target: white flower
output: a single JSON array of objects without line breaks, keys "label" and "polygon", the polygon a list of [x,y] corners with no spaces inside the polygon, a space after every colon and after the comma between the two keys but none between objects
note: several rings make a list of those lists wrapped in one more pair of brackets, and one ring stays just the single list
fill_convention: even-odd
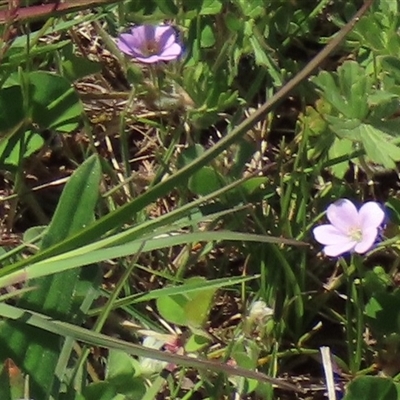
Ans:
[{"label": "white flower", "polygon": [[269,318],[273,316],[274,311],[272,308],[268,307],[264,301],[258,300],[260,301],[255,301],[252,305],[249,311],[248,319],[252,322],[254,322],[253,321],[258,323],[263,322]]},{"label": "white flower", "polygon": [[371,201],[366,203],[358,210],[352,202],[347,199],[341,199],[330,205],[327,209],[327,217],[330,223],[318,226],[313,231],[315,240],[324,245],[324,253],[328,256],[336,257],[347,252],[355,252],[361,254],[367,252],[374,245],[379,233],[379,228],[383,222],[386,215],[378,203]]}]

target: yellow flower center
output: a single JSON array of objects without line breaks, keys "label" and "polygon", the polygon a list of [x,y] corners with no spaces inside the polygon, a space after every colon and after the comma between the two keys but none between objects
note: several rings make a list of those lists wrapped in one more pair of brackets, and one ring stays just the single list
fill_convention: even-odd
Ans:
[{"label": "yellow flower center", "polygon": [[153,55],[159,54],[160,49],[159,47],[159,43],[158,43],[154,40],[148,40],[144,45],[142,50],[144,55],[145,55],[149,57]]},{"label": "yellow flower center", "polygon": [[352,240],[357,241],[355,242],[360,242],[362,239],[362,230],[359,228],[351,228],[348,233],[348,234]]}]

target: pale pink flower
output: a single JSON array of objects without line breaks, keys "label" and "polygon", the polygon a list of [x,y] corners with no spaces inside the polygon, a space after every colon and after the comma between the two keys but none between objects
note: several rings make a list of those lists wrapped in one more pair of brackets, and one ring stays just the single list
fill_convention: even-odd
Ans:
[{"label": "pale pink flower", "polygon": [[169,61],[178,58],[182,52],[182,47],[177,38],[174,28],[168,25],[139,25],[133,27],[130,33],[125,33],[120,35],[117,41],[118,48],[124,53],[143,63],[151,64],[160,62],[161,61]]},{"label": "pale pink flower", "polygon": [[354,252],[362,254],[371,249],[378,237],[379,233],[379,229],[385,219],[385,214],[380,205],[376,202],[371,201],[366,203],[358,210],[350,200],[346,199],[341,199],[330,205],[327,209],[327,217],[330,223],[318,226],[313,229],[315,240],[324,245],[324,253],[328,256],[336,257],[347,252]]}]

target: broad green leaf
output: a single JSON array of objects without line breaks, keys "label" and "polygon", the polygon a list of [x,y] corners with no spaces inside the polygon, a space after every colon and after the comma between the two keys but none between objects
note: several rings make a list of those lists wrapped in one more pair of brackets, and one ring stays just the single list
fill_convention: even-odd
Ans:
[{"label": "broad green leaf", "polygon": [[32,95],[31,101],[32,103],[32,114],[33,122],[37,124],[44,129],[50,129],[62,132],[70,132],[78,126],[83,109],[83,106],[75,90],[67,80],[61,76],[50,73],[39,71],[29,73],[29,80],[31,85]]},{"label": "broad green leaf", "polygon": [[36,240],[43,236],[43,233],[46,231],[47,227],[48,226],[34,226],[36,227],[29,228],[24,232],[23,237],[23,241],[26,242],[31,242]]},{"label": "broad green leaf", "polygon": [[[239,188],[240,191],[241,189],[246,196],[250,196],[257,192],[261,190],[265,193],[266,189],[261,187],[269,182],[269,180],[267,177],[262,176],[258,177],[251,178],[242,184]],[[271,188],[267,191],[274,191],[274,190],[271,185]]]},{"label": "broad green leaf", "polygon": [[340,90],[347,104],[350,109],[347,115],[353,118],[361,120],[367,116],[368,112],[368,95],[371,90],[371,84],[369,79],[366,74],[366,72],[357,62],[351,61],[347,61],[338,68],[338,77]]},{"label": "broad green leaf", "polygon": [[369,376],[362,376],[357,378],[349,384],[346,395],[343,400],[393,400],[397,399],[397,391],[392,379],[379,377]]},{"label": "broad green leaf", "polygon": [[118,380],[128,376],[132,378],[136,373],[137,360],[133,360],[131,356],[123,352],[115,350],[110,351],[108,356],[107,371],[106,380],[113,381],[117,382]]},{"label": "broad green leaf", "polygon": [[219,189],[223,186],[224,182],[224,178],[212,167],[204,167],[194,174],[190,179],[188,185],[189,189],[195,194],[203,196],[213,192],[214,191]]},{"label": "broad green leaf", "polygon": [[396,82],[400,84],[400,60],[398,57],[390,56],[382,56],[380,59],[382,67],[383,67],[384,71],[394,77]]},{"label": "broad green leaf", "polygon": [[194,144],[194,145],[188,147],[182,150],[182,152],[178,155],[177,164],[178,168],[182,168],[187,165],[191,162],[193,161],[204,153],[204,149],[202,145],[198,144]]},{"label": "broad green leaf", "polygon": [[207,24],[202,28],[200,39],[201,47],[205,48],[209,48],[214,46],[215,44],[215,37],[212,26],[208,24]]},{"label": "broad green leaf", "polygon": [[201,7],[200,14],[203,15],[213,15],[217,14],[221,11],[222,7],[222,4],[220,0],[202,0],[201,3]]},{"label": "broad green leaf", "polygon": [[388,335],[399,332],[400,326],[400,291],[398,290],[392,293],[381,292],[377,292],[368,302],[365,309],[366,316],[373,331],[379,334]]},{"label": "broad green leaf", "polygon": [[321,71],[317,76],[312,78],[311,80],[321,91],[321,93],[329,103],[345,116],[348,116],[348,106],[345,100],[341,94],[339,89],[335,81],[333,74],[325,71]]},{"label": "broad green leaf", "polygon": [[331,123],[331,128],[339,137],[349,139],[354,142],[360,143],[362,144],[369,159],[374,162],[380,164],[389,169],[394,169],[397,161],[400,161],[400,147],[391,142],[392,138],[385,132],[391,128],[391,124],[382,123],[375,125],[367,123],[363,123],[359,120],[355,119],[342,121],[338,118],[330,116],[326,116],[327,120]]},{"label": "broad green leaf", "polygon": [[92,156],[87,160],[77,169],[68,182],[60,198],[58,205],[47,232],[43,240],[42,247],[46,248],[55,243],[59,242],[65,238],[76,233],[94,220],[94,211],[99,195],[99,186],[101,175],[101,169],[100,162],[97,156]]},{"label": "broad green leaf", "polygon": [[161,11],[167,15],[172,17],[177,15],[179,13],[179,9],[178,9],[173,0],[155,0],[155,2]]},{"label": "broad green leaf", "polygon": [[69,54],[67,59],[64,60],[61,65],[62,67],[63,73],[69,81],[73,82],[86,76],[101,72],[101,63],[93,61],[83,57],[79,57],[73,54]]},{"label": "broad green leaf", "polygon": [[[208,315],[211,308],[216,290],[215,288],[211,288],[203,291],[191,294],[188,301],[184,306],[184,310],[188,326],[194,328],[203,328],[208,318]],[[189,283],[197,280],[201,281],[204,279],[198,278],[192,278]]]},{"label": "broad green leaf", "polygon": [[194,333],[189,336],[189,337],[185,344],[185,351],[188,353],[195,353],[203,349],[210,344],[210,340],[205,337],[204,335],[199,335]]},{"label": "broad green leaf", "polygon": [[183,294],[179,294],[175,295],[158,297],[156,301],[157,309],[161,316],[165,319],[171,323],[179,325],[186,326],[187,325],[187,321],[184,308],[188,301],[188,297]]},{"label": "broad green leaf", "polygon": [[349,118],[363,120],[368,114],[369,109],[368,104],[368,95],[371,90],[371,82],[364,69],[359,66],[357,62],[348,61],[339,67],[337,73],[333,73],[324,71],[320,72],[318,76],[313,78],[312,82],[317,85],[325,99],[333,105],[340,113]]},{"label": "broad green leaf", "polygon": [[4,134],[8,131],[20,124],[26,116],[24,115],[23,98],[22,94],[21,87],[16,85],[0,89],[0,143],[2,142]]},{"label": "broad green leaf", "polygon": [[229,30],[233,32],[238,32],[240,31],[242,27],[242,23],[238,16],[234,13],[232,12],[227,12],[229,13],[225,14],[225,23]]},{"label": "broad green leaf", "polygon": [[389,169],[395,169],[397,161],[400,161],[400,148],[394,144],[390,142],[390,138],[383,132],[368,124],[362,124],[359,129],[359,133],[361,141],[365,149],[367,155],[373,162],[378,163]]},{"label": "broad green leaf", "polygon": [[[237,365],[243,368],[248,369],[257,369],[257,361],[252,359],[245,351],[239,352],[241,351],[236,351],[232,353],[232,358],[236,361]],[[249,394],[255,390],[258,385],[258,381],[253,379],[239,378],[235,378],[236,385],[238,392],[242,394],[242,395]]]},{"label": "broad green leaf", "polygon": [[[60,347],[60,338],[50,334],[38,331],[21,322],[3,323],[0,332],[0,359],[11,357],[24,371],[30,375],[31,393],[34,398],[47,398],[51,390]],[[65,187],[54,215],[47,232],[42,241],[42,249],[50,246],[78,231],[93,221],[93,214],[98,198],[98,190],[101,173],[100,163],[97,157],[93,156],[78,168],[72,176]],[[46,313],[69,321],[77,310],[72,310],[76,288],[79,281],[79,269],[65,272],[30,282],[37,289],[24,295],[19,302],[21,306]],[[74,315],[75,321],[79,320]]]},{"label": "broad green leaf", "polygon": [[[196,328],[202,328],[208,315],[216,289],[217,288],[209,288],[209,289],[193,292],[186,292],[184,291],[180,294],[158,297],[156,302],[158,311],[166,320],[174,324]],[[188,280],[185,285],[193,285],[204,283],[205,279],[199,277],[195,277]]]},{"label": "broad green leaf", "polygon": [[98,381],[100,382],[93,383],[84,388],[84,400],[116,400],[118,395],[117,389],[112,383],[105,381]]},{"label": "broad green leaf", "polygon": [[[0,165],[9,165],[18,166],[23,160],[23,158],[29,157],[31,154],[38,150],[43,146],[44,142],[43,138],[38,134],[31,131],[27,131],[22,135],[13,135],[7,138],[0,141]],[[21,155],[21,141],[25,142],[24,143],[23,147],[24,151]]]},{"label": "broad green leaf", "polygon": [[[346,155],[350,155],[354,149],[354,143],[346,138],[339,139],[336,136],[332,145],[329,149],[329,159],[333,159],[341,157]],[[330,168],[335,176],[342,179],[347,171],[349,167],[349,159],[340,163],[334,165]]]},{"label": "broad green leaf", "polygon": [[255,57],[256,63],[258,65],[260,65],[265,67],[269,67],[272,65],[271,64],[265,51],[262,47],[259,41],[256,36],[252,35],[249,38],[249,40],[253,49]]}]

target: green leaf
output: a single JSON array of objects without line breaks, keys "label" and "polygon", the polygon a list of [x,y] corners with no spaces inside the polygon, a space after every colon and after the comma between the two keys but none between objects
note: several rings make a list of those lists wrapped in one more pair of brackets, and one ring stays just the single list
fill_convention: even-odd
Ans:
[{"label": "green leaf", "polygon": [[[18,166],[22,162],[24,158],[29,157],[33,153],[38,150],[43,146],[44,142],[43,138],[38,134],[32,132],[32,131],[28,131],[21,135],[13,135],[5,139],[0,141],[0,165],[9,165]],[[24,143],[24,150],[21,155],[21,141],[25,142]]]},{"label": "green leaf", "polygon": [[73,54],[69,54],[67,59],[64,60],[61,65],[64,76],[69,80],[73,82],[89,75],[95,74],[101,71],[101,64],[83,57],[79,57]]},{"label": "green leaf", "polygon": [[[156,302],[158,311],[165,319],[174,324],[196,328],[201,328],[206,321],[216,289],[217,288],[212,288],[189,293],[185,293],[184,290],[185,286],[183,285],[183,290],[182,294],[158,297]],[[194,277],[186,281],[185,285],[201,284],[207,281],[200,277]]]},{"label": "green leaf", "polygon": [[184,347],[186,352],[189,353],[194,353],[199,351],[203,349],[210,344],[210,340],[203,335],[193,334],[192,333],[186,342]]},{"label": "green leaf", "polygon": [[395,169],[397,161],[400,161],[400,148],[394,144],[390,142],[390,138],[382,131],[369,124],[362,124],[359,129],[359,136],[364,147],[367,155],[373,162],[378,163],[389,169]]},{"label": "green leaf", "polygon": [[161,11],[167,15],[172,16],[176,16],[179,12],[179,10],[175,4],[173,0],[155,0],[155,2]]},{"label": "green leaf", "polygon": [[83,106],[78,97],[74,89],[68,81],[61,76],[41,71],[37,71],[29,73],[29,80],[31,85],[32,95],[31,101],[32,103],[32,114],[33,122],[37,124],[43,129],[51,129],[62,132],[70,132],[78,127],[80,117],[83,112]]},{"label": "green leaf", "polygon": [[371,376],[362,376],[357,378],[349,384],[346,394],[343,400],[392,400],[397,399],[397,392],[396,387],[391,379]]},{"label": "green leaf", "polygon": [[369,109],[368,104],[368,95],[371,90],[371,81],[366,74],[365,70],[356,62],[348,61],[338,68],[337,74],[324,71],[320,72],[317,77],[313,78],[312,82],[318,86],[326,100],[332,104],[338,111],[348,118],[363,120],[368,114]]},{"label": "green leaf", "polygon": [[100,162],[97,156],[93,156],[88,159],[77,169],[68,182],[60,198],[58,205],[43,241],[42,247],[45,248],[49,247],[55,243],[57,243],[80,230],[90,223],[94,221],[94,211],[99,195],[99,186],[101,175],[101,167]]},{"label": "green leaf", "polygon": [[[237,365],[243,368],[250,369],[257,369],[257,362],[253,359],[244,351],[240,352],[241,351],[236,351],[232,353],[232,358],[236,361]],[[238,392],[242,394],[242,395],[246,394],[250,394],[252,392],[256,389],[258,385],[258,381],[254,380],[255,379],[236,378],[236,384]]]},{"label": "green leaf", "polygon": [[47,228],[47,226],[37,226],[29,228],[24,232],[23,236],[23,240],[26,244],[26,242],[30,242],[37,238],[43,234]]},{"label": "green leaf", "polygon": [[209,48],[214,46],[215,44],[215,37],[212,26],[208,24],[206,25],[205,25],[201,31],[200,41],[201,45],[201,47],[205,48]]},{"label": "green leaf", "polygon": [[347,116],[348,108],[347,104],[345,100],[342,96],[336,83],[333,74],[325,71],[321,71],[317,76],[312,78],[311,80],[320,90],[321,88],[321,93],[327,101],[341,113]]},{"label": "green leaf", "polygon": [[225,23],[229,30],[233,32],[237,32],[241,30],[242,26],[242,23],[240,19],[232,12],[228,12],[225,16]]},{"label": "green leaf", "polygon": [[350,108],[347,115],[351,117],[351,118],[362,119],[366,117],[368,113],[368,95],[371,89],[371,83],[367,76],[366,72],[356,61],[347,61],[338,68],[339,88],[346,102]]},{"label": "green leaf", "polygon": [[24,106],[22,92],[20,86],[9,86],[11,87],[2,88],[0,91],[0,141],[4,133],[11,129],[15,127],[22,122],[25,117],[24,112]]},{"label": "green leaf", "polygon": [[393,77],[394,77],[396,82],[400,84],[400,60],[398,57],[390,56],[383,56],[380,58],[381,64],[382,66],[385,71]]},{"label": "green leaf", "polygon": [[[339,138],[335,137],[334,143],[330,146],[328,153],[331,160],[337,158],[347,155],[351,154],[354,150],[354,143],[346,138]],[[336,164],[331,167],[332,172],[335,176],[339,178],[343,178],[349,167],[349,160],[347,160]]]},{"label": "green leaf", "polygon": [[252,35],[249,38],[249,40],[254,52],[256,63],[258,65],[260,65],[266,67],[270,67],[271,65],[268,56],[265,51],[262,47],[259,41],[256,36]]},{"label": "green leaf", "polygon": [[107,374],[106,379],[109,381],[119,382],[117,381],[126,376],[131,377],[135,376],[136,370],[137,361],[134,361],[130,355],[118,350],[110,350],[108,357],[107,370]]},{"label": "green leaf", "polygon": [[188,184],[189,189],[195,194],[204,196],[212,192],[221,188],[224,184],[224,180],[222,176],[212,167],[206,167],[202,168],[191,177]]},{"label": "green leaf", "polygon": [[373,331],[376,333],[384,335],[389,335],[393,333],[399,332],[400,326],[400,290],[396,290],[394,293],[378,292],[370,299],[366,306],[365,311],[369,323]]},{"label": "green leaf", "polygon": [[194,144],[182,150],[182,152],[178,155],[177,164],[178,168],[182,168],[184,167],[193,161],[204,153],[204,148],[202,145],[198,144]]},{"label": "green leaf", "polygon": [[388,169],[394,169],[397,161],[400,161],[400,148],[390,141],[393,139],[385,132],[387,131],[391,132],[391,124],[379,123],[375,124],[363,123],[356,119],[350,120],[342,120],[339,118],[330,116],[326,116],[327,120],[331,123],[330,127],[339,137],[349,139],[354,142],[357,142],[362,144],[369,159],[374,162],[382,165]]},{"label": "green leaf", "polygon": [[85,400],[116,400],[118,395],[117,389],[112,383],[104,381],[100,381],[87,386],[83,391]]},{"label": "green leaf", "polygon": [[200,14],[203,15],[213,15],[217,14],[221,11],[222,7],[222,4],[220,0],[202,0],[201,3],[201,7]]},{"label": "green leaf", "polygon": [[156,301],[157,309],[161,316],[168,321],[174,324],[185,326],[187,323],[184,307],[188,303],[188,298],[183,294],[177,294],[179,295],[165,296],[159,297]]},{"label": "green leaf", "polygon": [[[215,288],[210,289],[191,294],[188,301],[184,306],[184,311],[187,323],[189,327],[198,328],[202,328],[206,322],[209,312],[211,308],[216,290]],[[201,278],[193,278],[187,281],[189,282],[187,283],[199,281],[200,282],[206,280]]]},{"label": "green leaf", "polygon": [[[53,383],[55,366],[59,355],[60,344],[60,338],[48,333],[38,331],[21,322],[14,322],[10,323],[4,323],[0,330],[0,359],[11,357],[31,378],[30,394],[35,398],[48,398]],[[98,190],[101,174],[100,161],[94,156],[87,160],[77,169],[68,182],[62,194],[55,213],[47,232],[42,242],[42,248],[50,246],[78,231],[93,221],[93,214],[98,198]],[[74,315],[77,310],[71,310],[75,292],[79,279],[79,269],[65,272],[30,282],[37,289],[24,295],[18,303],[24,307],[47,313],[52,316],[68,320],[74,317],[75,323],[83,318]]]}]

